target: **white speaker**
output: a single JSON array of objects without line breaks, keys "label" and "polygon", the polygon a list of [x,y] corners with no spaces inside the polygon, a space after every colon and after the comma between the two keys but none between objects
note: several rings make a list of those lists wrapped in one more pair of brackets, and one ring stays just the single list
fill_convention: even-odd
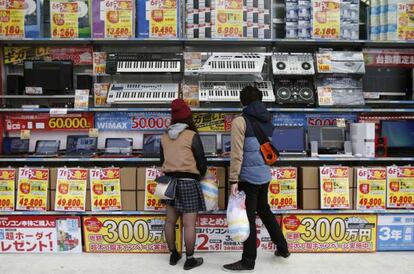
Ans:
[{"label": "white speaker", "polygon": [[310,142],[311,146],[311,157],[317,157],[318,155],[318,142],[316,141],[312,141]]},{"label": "white speaker", "polygon": [[350,126],[350,131],[352,146],[352,151],[354,156],[361,157],[375,157],[375,123],[352,123]]}]

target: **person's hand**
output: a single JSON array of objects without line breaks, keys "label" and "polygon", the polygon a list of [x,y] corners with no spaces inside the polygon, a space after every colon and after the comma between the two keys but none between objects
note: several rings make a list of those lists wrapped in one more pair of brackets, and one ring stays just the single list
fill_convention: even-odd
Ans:
[{"label": "person's hand", "polygon": [[239,192],[238,187],[238,183],[235,183],[231,185],[231,193],[233,196],[237,196],[238,192]]}]

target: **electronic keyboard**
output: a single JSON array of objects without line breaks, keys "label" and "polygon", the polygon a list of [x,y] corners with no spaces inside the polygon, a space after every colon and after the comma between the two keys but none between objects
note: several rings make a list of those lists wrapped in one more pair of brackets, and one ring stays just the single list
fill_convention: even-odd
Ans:
[{"label": "electronic keyboard", "polygon": [[106,65],[106,74],[127,73],[180,73],[182,69],[182,55],[173,53],[109,53],[107,58]]},{"label": "electronic keyboard", "polygon": [[206,74],[206,73],[213,74],[259,74],[262,72],[265,60],[265,55],[258,53],[213,53],[207,60],[203,65],[200,72]]},{"label": "electronic keyboard", "polygon": [[115,83],[110,85],[107,97],[107,103],[114,104],[123,104],[146,103],[169,103],[175,99],[178,98],[179,84],[171,83],[154,83],[156,84],[148,83]]},{"label": "electronic keyboard", "polygon": [[209,82],[205,81],[201,81],[199,84],[199,101],[201,102],[205,101],[226,102],[239,102],[240,100],[239,95],[241,90],[246,86],[251,85],[256,87],[263,92],[263,102],[274,102],[275,98],[271,82],[269,81],[260,82],[224,81]]}]

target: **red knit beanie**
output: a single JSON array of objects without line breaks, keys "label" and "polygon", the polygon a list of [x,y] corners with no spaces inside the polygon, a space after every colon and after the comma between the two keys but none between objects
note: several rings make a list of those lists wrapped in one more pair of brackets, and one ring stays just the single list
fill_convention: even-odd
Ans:
[{"label": "red knit beanie", "polygon": [[192,117],[192,113],[190,108],[187,105],[182,99],[176,99],[172,101],[171,106],[171,123],[173,124],[179,121],[182,121],[188,119]]}]

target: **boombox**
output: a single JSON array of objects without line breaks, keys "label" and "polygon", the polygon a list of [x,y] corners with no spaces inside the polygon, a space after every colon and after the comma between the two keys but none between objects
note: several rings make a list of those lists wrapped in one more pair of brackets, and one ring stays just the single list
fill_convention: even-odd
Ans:
[{"label": "boombox", "polygon": [[308,79],[275,79],[275,95],[277,104],[292,104],[311,105],[315,104],[314,88],[312,80]]}]

